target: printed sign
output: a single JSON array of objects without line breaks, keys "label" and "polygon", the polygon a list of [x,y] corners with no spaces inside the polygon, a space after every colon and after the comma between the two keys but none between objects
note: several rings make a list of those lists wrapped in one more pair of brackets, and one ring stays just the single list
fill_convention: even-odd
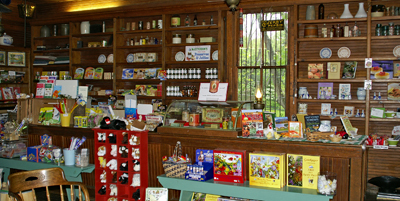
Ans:
[{"label": "printed sign", "polygon": [[205,45],[203,46],[186,46],[185,62],[186,61],[209,61],[210,59],[210,54],[211,46],[209,45]]},{"label": "printed sign", "polygon": [[267,31],[277,31],[284,30],[284,21],[283,19],[281,20],[269,20],[261,21],[260,28],[262,32]]}]

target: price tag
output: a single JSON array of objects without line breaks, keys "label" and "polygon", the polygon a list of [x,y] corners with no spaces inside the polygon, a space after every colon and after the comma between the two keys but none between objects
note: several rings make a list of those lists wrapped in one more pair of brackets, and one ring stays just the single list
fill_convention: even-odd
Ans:
[{"label": "price tag", "polygon": [[390,147],[383,145],[374,145],[373,148],[376,149],[387,149]]}]

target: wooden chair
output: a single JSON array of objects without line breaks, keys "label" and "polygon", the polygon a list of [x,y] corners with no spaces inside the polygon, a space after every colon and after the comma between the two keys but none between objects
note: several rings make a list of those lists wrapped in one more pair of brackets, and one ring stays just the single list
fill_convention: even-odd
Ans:
[{"label": "wooden chair", "polygon": [[[9,175],[8,179],[8,183],[9,189],[8,195],[15,200],[19,201],[23,201],[22,192],[31,190],[35,201],[37,200],[36,196],[35,189],[45,187],[47,200],[50,201],[50,197],[49,186],[59,186],[60,192],[61,201],[64,201],[64,187],[75,189],[76,185],[78,188],[75,190],[70,190],[71,198],[75,198],[74,192],[77,192],[77,197],[81,200],[90,201],[89,193],[86,187],[83,183],[79,182],[71,182],[67,181],[65,177],[64,172],[61,168],[56,167],[56,168],[41,169],[29,171],[20,172]],[[83,192],[83,197],[81,196]]]}]

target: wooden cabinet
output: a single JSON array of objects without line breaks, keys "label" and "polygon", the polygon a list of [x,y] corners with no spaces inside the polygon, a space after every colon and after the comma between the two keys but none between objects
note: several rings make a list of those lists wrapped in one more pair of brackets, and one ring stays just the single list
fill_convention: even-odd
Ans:
[{"label": "wooden cabinet", "polygon": [[[399,79],[372,79],[372,90],[366,91],[367,95],[365,100],[358,100],[357,95],[357,89],[364,87],[365,80],[371,80],[370,76],[371,74],[370,69],[365,68],[365,58],[371,58],[375,61],[390,60],[390,61],[397,60],[393,54],[393,48],[400,43],[400,36],[375,36],[375,28],[377,23],[386,24],[393,21],[395,25],[400,23],[400,16],[393,16],[358,18],[340,19],[343,12],[345,3],[349,4],[350,12],[354,15],[358,12],[360,2],[364,2],[364,10],[368,11],[368,4],[384,4],[387,6],[399,6],[398,2],[394,1],[388,1],[384,3],[377,1],[354,1],[350,2],[340,2],[324,3],[325,11],[325,19],[305,20],[307,5],[297,5],[295,10],[297,17],[295,31],[296,50],[295,59],[295,86],[296,92],[295,105],[296,109],[300,103],[304,103],[308,105],[308,114],[321,114],[321,103],[331,103],[331,108],[337,109],[338,115],[343,115],[344,106],[352,106],[360,111],[364,110],[365,118],[355,117],[350,118],[353,126],[358,128],[358,134],[367,135],[371,133],[387,134],[390,135],[393,128],[400,120],[400,119],[380,119],[370,118],[370,111],[372,107],[384,107],[391,110],[397,110],[396,105],[397,101],[387,101],[387,85],[390,83],[400,83]],[[351,84],[351,100],[314,99],[318,96],[318,83],[325,83],[327,82],[333,82],[333,94],[339,96],[339,84]],[[356,23],[362,35],[356,37],[330,37],[330,31],[332,27],[336,28],[339,24],[341,28],[347,24],[351,31]],[[323,64],[324,68],[324,79],[308,79],[308,64]],[[340,62],[341,66],[340,79],[327,79],[327,66],[329,62]],[[346,79],[342,78],[343,68],[346,62],[357,61],[357,69],[354,79]],[[309,38],[305,30],[307,25],[316,25],[318,28],[318,38]],[[345,47],[349,48],[351,52],[350,57],[346,58],[339,58],[338,52],[341,47]],[[312,99],[305,99],[300,97],[298,92],[300,87],[306,87]],[[320,52],[323,48],[329,48],[333,54],[328,58],[321,58]],[[332,120],[332,125],[342,129],[339,117]],[[328,38],[323,38],[321,30],[324,25],[328,28]],[[378,95],[379,91],[381,94],[381,100],[373,100],[374,91]],[[337,15],[338,19],[327,19],[333,12]],[[319,4],[315,4],[316,12],[318,17],[317,9]],[[328,117],[320,116],[323,119],[331,119]]]},{"label": "wooden cabinet", "polygon": [[[106,72],[113,72],[111,80],[102,79],[98,80],[92,79],[83,79],[79,80],[80,85],[98,87],[103,90],[113,90],[114,95],[120,96],[123,91],[135,90],[138,85],[150,85],[158,88],[154,96],[138,95],[139,102],[149,102],[153,99],[162,99],[166,104],[175,99],[196,99],[196,97],[179,97],[167,96],[166,91],[169,86],[192,86],[199,88],[200,82],[209,82],[210,78],[206,73],[206,69],[214,69],[215,77],[224,82],[223,56],[225,17],[226,11],[206,11],[195,13],[181,13],[181,26],[171,27],[171,20],[172,14],[164,14],[144,16],[127,16],[110,19],[98,19],[90,21],[90,26],[101,27],[105,21],[106,32],[81,34],[80,27],[81,22],[69,22],[70,32],[68,36],[62,36],[40,37],[40,29],[42,25],[33,25],[32,32],[34,55],[59,56],[70,56],[70,65],[42,65],[33,67],[35,73],[45,71],[68,71],[73,78],[76,68],[101,67]],[[153,71],[179,69],[189,75],[189,69],[195,69],[200,72],[198,79],[190,79],[188,75],[185,79],[169,79],[162,81],[158,79],[144,79],[138,78],[130,79],[122,78],[127,69],[139,71],[149,69]],[[176,61],[175,57],[177,52],[185,52],[186,46],[202,46],[204,45],[210,46],[210,60],[202,61]],[[141,53],[155,56],[155,61],[134,61],[128,60]],[[173,34],[180,34],[182,43],[178,44],[172,43]],[[186,34],[194,34],[194,43],[186,43]],[[99,96],[88,94],[100,101],[106,101],[107,96]],[[200,37],[209,37],[215,39],[208,42],[200,42]],[[190,26],[184,26],[184,19],[189,16],[191,20]],[[101,42],[100,47],[89,47],[90,42]],[[37,51],[36,46],[46,46],[46,50]],[[103,64],[99,61],[101,54],[107,58]],[[199,24],[194,27],[193,22],[195,15]],[[146,44],[140,44],[140,38],[147,39]],[[114,60],[108,60],[111,54]],[[69,44],[69,49],[60,47],[64,47]],[[139,30],[139,23],[143,25]],[[131,29],[134,23],[135,30]],[[79,42],[82,47],[77,47]],[[150,29],[146,28],[150,24]],[[215,52],[214,57],[211,55]]]},{"label": "wooden cabinet", "polygon": [[[29,67],[30,65],[30,53],[29,49],[10,46],[5,46],[1,45],[0,48],[0,77],[1,75],[0,82],[1,93],[0,102],[0,110],[13,109],[17,104],[17,97],[15,97],[15,91],[29,95],[31,91],[31,85],[30,80],[31,72]],[[10,61],[11,56],[7,56],[11,53],[12,54],[18,54],[23,62],[23,63],[14,63],[14,61]],[[9,92],[12,93],[12,96],[6,94]]]}]

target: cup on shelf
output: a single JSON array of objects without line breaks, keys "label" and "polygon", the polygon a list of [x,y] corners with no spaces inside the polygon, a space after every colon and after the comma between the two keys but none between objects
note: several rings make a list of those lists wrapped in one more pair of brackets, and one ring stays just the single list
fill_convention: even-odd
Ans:
[{"label": "cup on shelf", "polygon": [[71,114],[69,113],[63,113],[61,116],[61,126],[64,127],[69,127],[70,125]]},{"label": "cup on shelf", "polygon": [[69,150],[68,148],[64,148],[63,151],[65,163],[66,166],[74,166],[75,164],[75,150]]}]

